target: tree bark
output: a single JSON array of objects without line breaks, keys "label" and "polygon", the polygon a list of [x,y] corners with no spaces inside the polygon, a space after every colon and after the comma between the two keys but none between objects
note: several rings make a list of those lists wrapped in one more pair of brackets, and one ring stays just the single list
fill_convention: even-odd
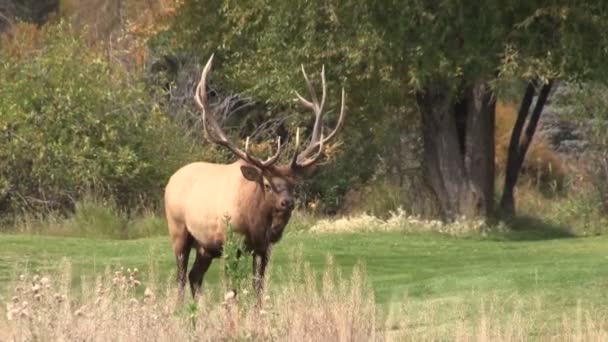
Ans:
[{"label": "tree bark", "polygon": [[[468,218],[487,217],[492,213],[494,166],[494,98],[488,85],[481,81],[468,88],[459,100],[451,95],[447,84],[436,82],[417,95],[417,102],[421,111],[423,130],[424,164],[425,174],[438,199],[444,218],[450,220],[463,216]],[[463,119],[465,124],[457,124],[456,118]]]},{"label": "tree bark", "polygon": [[494,140],[495,132],[495,111],[496,99],[488,84],[483,82],[477,82],[470,90],[467,112],[467,121],[465,141],[465,168],[472,187],[476,195],[475,208],[470,208],[476,215],[487,217],[493,213],[494,202],[495,148]]},{"label": "tree bark", "polygon": [[514,190],[517,183],[518,177],[528,149],[531,143],[543,109],[554,81],[549,81],[549,83],[543,85],[531,116],[525,129],[523,140],[521,136],[529,111],[535,91],[535,87],[533,82],[529,83],[525,92],[511,136],[508,152],[503,192],[500,204],[500,208],[503,213],[509,216],[514,216],[516,212]]}]

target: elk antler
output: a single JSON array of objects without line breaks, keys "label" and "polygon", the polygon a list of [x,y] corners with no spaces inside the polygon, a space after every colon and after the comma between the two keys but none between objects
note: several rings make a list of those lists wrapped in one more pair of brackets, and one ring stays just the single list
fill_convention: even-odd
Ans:
[{"label": "elk antler", "polygon": [[[202,112],[204,130],[207,134],[209,140],[227,148],[234,154],[241,159],[262,169],[267,169],[277,162],[281,153],[281,140],[279,136],[277,139],[277,149],[276,153],[268,158],[267,160],[263,161],[254,156],[249,153],[247,144],[245,151],[243,151],[233,144],[227,137],[216,120],[212,110],[210,108],[207,100],[206,85],[207,76],[211,68],[212,62],[214,56],[211,55],[201,74],[201,78],[196,88],[194,99],[198,106]],[[249,138],[246,139],[248,143]]]},{"label": "elk antler", "polygon": [[[342,87],[341,108],[337,124],[333,131],[325,137],[323,133],[323,125],[322,118],[324,114],[323,109],[325,103],[327,92],[327,87],[325,77],[325,70],[323,65],[321,73],[322,91],[321,103],[319,103],[316,93],[302,64],[302,72],[310,94],[311,101],[307,100],[296,91],[296,95],[300,103],[305,107],[313,111],[315,116],[315,122],[313,126],[313,130],[310,143],[301,153],[298,153],[299,147],[299,143],[297,143],[295,154],[292,163],[292,169],[305,168],[316,163],[319,158],[323,153],[323,148],[337,133],[343,127],[345,112],[345,91]],[[317,149],[317,153],[311,157],[310,154]],[[299,136],[296,140],[299,142]]]}]

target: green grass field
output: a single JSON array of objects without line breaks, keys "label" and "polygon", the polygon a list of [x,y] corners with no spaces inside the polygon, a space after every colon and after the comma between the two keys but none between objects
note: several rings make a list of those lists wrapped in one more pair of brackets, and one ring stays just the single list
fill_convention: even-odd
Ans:
[{"label": "green grass field", "polygon": [[[337,267],[347,273],[357,262],[363,264],[375,291],[377,302],[383,304],[406,296],[410,300],[433,300],[445,298],[473,298],[492,295],[505,296],[515,295],[526,298],[541,298],[546,303],[557,308],[575,305],[579,301],[587,305],[608,305],[608,237],[566,238],[529,241],[485,238],[459,238],[433,234],[377,233],[322,234],[299,232],[287,235],[273,250],[271,280],[273,284],[280,284],[283,271],[290,269],[294,252],[300,250],[305,260],[321,272],[329,255],[333,256]],[[161,280],[173,277],[175,266],[168,238],[164,237],[130,240],[114,240],[52,237],[29,235],[0,235],[0,284],[4,287],[26,268],[33,272],[52,273],[56,271],[62,259],[67,258],[72,264],[75,281],[82,276],[94,276],[109,266],[137,267],[141,270],[144,281],[150,265],[154,265]],[[215,261],[206,279],[209,284],[217,283],[219,262]]]},{"label": "green grass field", "polygon": [[[306,231],[292,231],[274,248],[270,272],[270,288],[279,298],[281,290],[293,285],[292,275],[298,261],[308,263],[319,279],[327,267],[328,256],[333,256],[333,270],[341,272],[346,279],[356,264],[362,265],[377,304],[377,331],[384,331],[388,340],[453,339],[502,340],[541,339],[561,337],[604,339],[608,313],[608,236],[578,238],[566,237],[558,231],[550,232],[539,230],[478,236],[454,237],[437,233],[372,232],[360,233],[314,233]],[[0,238],[0,299],[8,300],[12,281],[22,273],[48,275],[54,279],[65,270],[65,259],[71,264],[74,288],[80,283],[92,285],[92,280],[108,268],[139,268],[142,284],[173,284],[175,265],[168,237],[161,237],[131,240],[94,239],[2,234]],[[340,290],[336,290],[334,300],[314,309],[323,325],[333,332],[331,325],[341,321],[330,313],[338,306],[350,307],[358,301]],[[206,279],[207,289],[223,296],[218,290],[220,262],[215,261]],[[309,310],[305,298],[299,298],[298,310],[283,303],[277,314],[287,309],[307,317]],[[370,313],[360,308],[353,311],[343,321]],[[318,296],[299,289],[293,296]],[[80,321],[67,317],[67,328]],[[287,329],[293,321],[275,323]],[[119,325],[124,318],[113,320],[110,312],[109,319]],[[297,324],[306,324],[308,318],[299,318]],[[201,329],[205,336],[214,330]],[[221,310],[222,306],[214,305],[212,310]],[[221,318],[218,328],[227,322]],[[142,321],[154,316],[151,312]],[[347,284],[345,279],[335,284]],[[80,327],[65,331],[80,331]],[[12,325],[13,332],[21,330]]]}]

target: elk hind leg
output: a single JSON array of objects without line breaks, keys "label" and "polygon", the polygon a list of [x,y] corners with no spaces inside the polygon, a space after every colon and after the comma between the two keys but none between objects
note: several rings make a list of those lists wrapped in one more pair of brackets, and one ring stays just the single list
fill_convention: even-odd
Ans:
[{"label": "elk hind leg", "polygon": [[208,269],[212,261],[213,256],[203,251],[197,251],[195,261],[188,276],[190,284],[193,299],[196,298],[196,294],[200,291],[204,276]]},{"label": "elk hind leg", "polygon": [[185,225],[180,225],[174,221],[168,221],[169,229],[171,234],[175,256],[176,257],[177,271],[178,294],[180,301],[183,297],[183,292],[186,282],[186,275],[190,251],[193,241],[193,237],[188,232]]}]

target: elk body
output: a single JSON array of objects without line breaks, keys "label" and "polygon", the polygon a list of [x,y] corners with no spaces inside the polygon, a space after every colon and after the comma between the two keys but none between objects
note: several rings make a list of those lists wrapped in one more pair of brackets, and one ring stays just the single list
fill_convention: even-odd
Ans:
[{"label": "elk body", "polygon": [[249,153],[247,143],[244,151],[232,143],[221,129],[207,101],[206,83],[213,59],[212,55],[203,70],[194,98],[203,115],[203,125],[209,140],[228,149],[239,159],[230,165],[198,162],[181,167],[170,179],[165,190],[165,205],[166,217],[176,259],[178,284],[181,294],[185,286],[188,261],[191,249],[195,250],[195,261],[188,275],[193,297],[200,288],[205,274],[213,259],[221,255],[227,227],[225,219],[229,218],[231,226],[245,237],[246,248],[253,253],[254,285],[257,291],[261,290],[271,245],[279,241],[294,209],[294,187],[299,180],[311,174],[323,153],[324,147],[343,126],[345,111],[345,94],[342,88],[342,103],[337,125],[331,133],[324,137],[322,119],[327,90],[323,69],[322,72],[322,95],[320,103],[303,67],[303,74],[310,92],[311,102],[296,93],[301,104],[315,113],[315,121],[309,145],[301,151],[297,132],[295,154],[288,165],[277,165],[282,149],[279,137],[276,154],[263,161]]}]

